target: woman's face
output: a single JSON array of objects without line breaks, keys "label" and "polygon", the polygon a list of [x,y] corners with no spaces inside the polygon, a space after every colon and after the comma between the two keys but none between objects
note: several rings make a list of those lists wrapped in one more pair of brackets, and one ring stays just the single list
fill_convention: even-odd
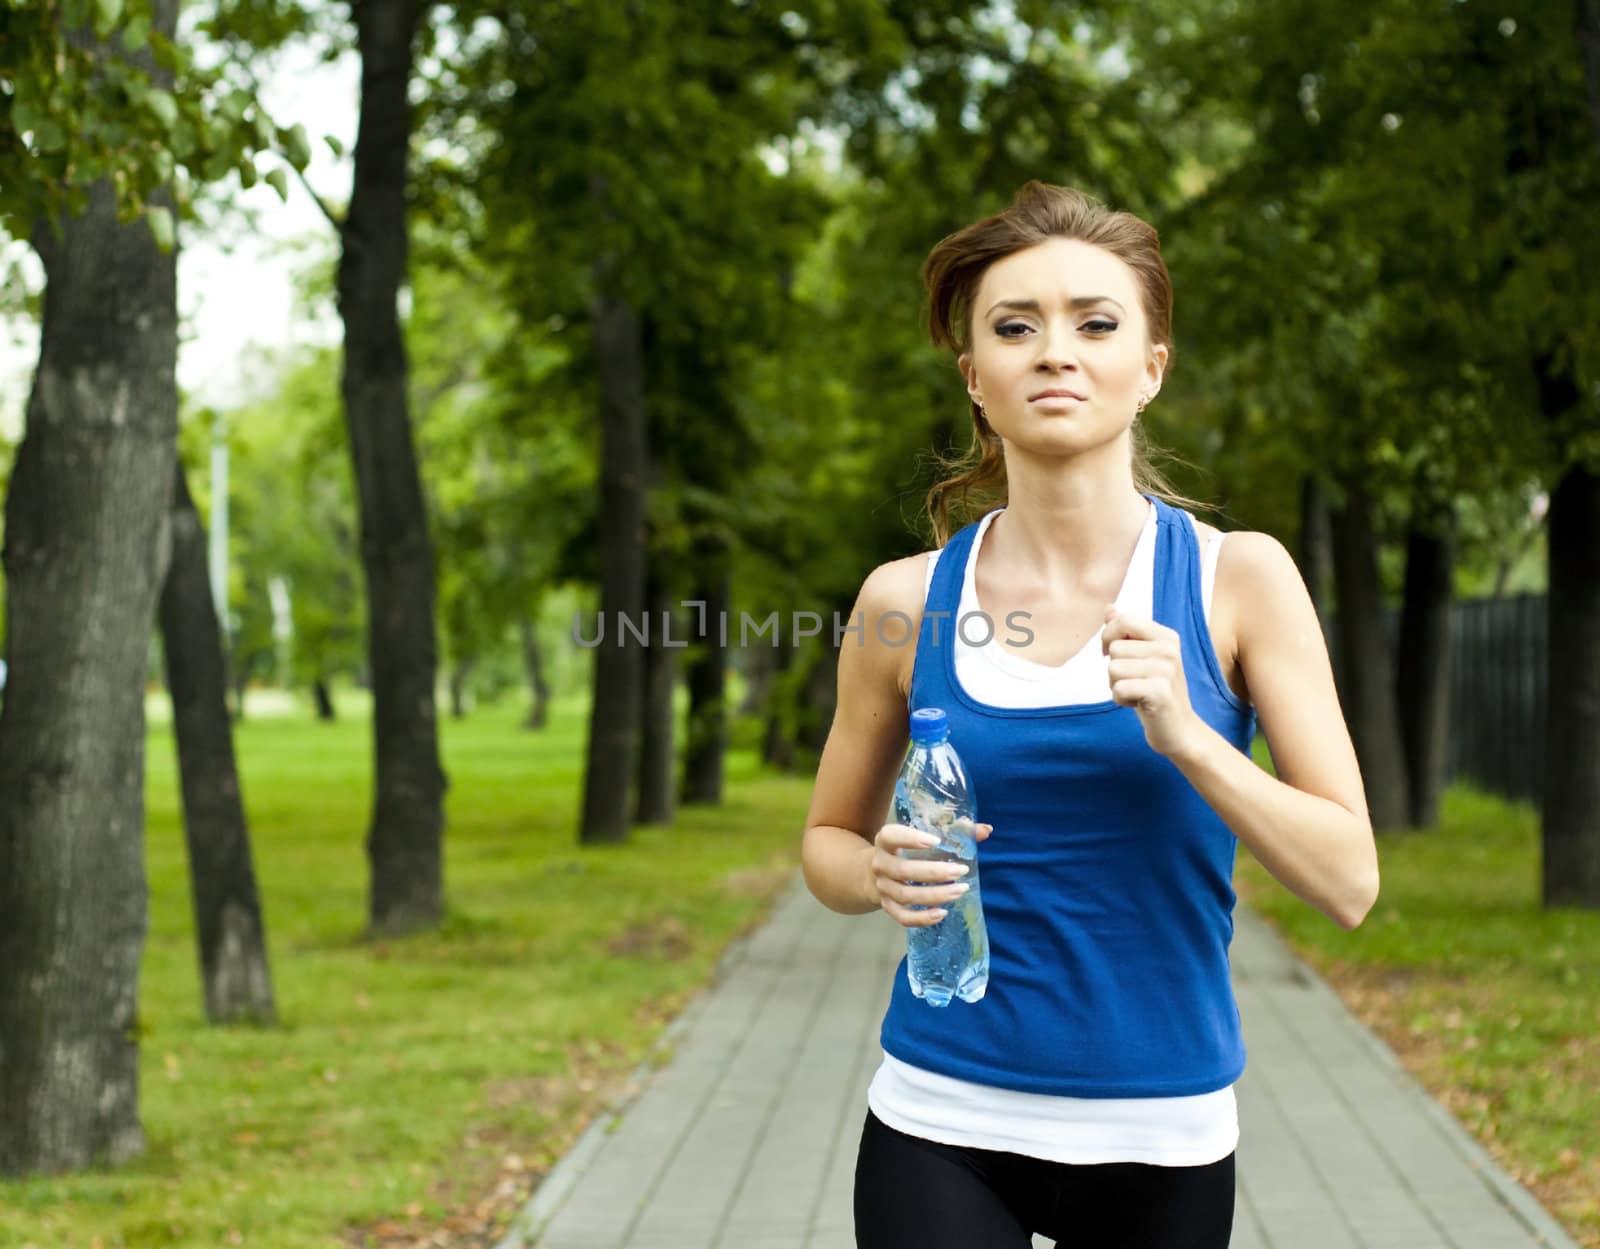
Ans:
[{"label": "woman's face", "polygon": [[[1121,436],[1137,414],[1139,399],[1158,389],[1168,351],[1164,345],[1150,346],[1138,287],[1132,268],[1111,252],[1080,240],[1053,238],[995,261],[984,273],[971,309],[971,346],[959,361],[970,395],[985,406],[988,422],[1003,439],[1019,448],[1046,453],[1077,453]],[[1048,395],[1046,391],[1064,391],[1076,396]]]}]

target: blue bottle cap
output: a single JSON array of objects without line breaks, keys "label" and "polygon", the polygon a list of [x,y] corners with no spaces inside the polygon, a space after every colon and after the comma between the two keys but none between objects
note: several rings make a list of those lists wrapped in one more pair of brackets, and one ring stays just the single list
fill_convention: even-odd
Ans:
[{"label": "blue bottle cap", "polygon": [[913,742],[935,742],[946,736],[948,729],[946,712],[940,708],[922,708],[912,712],[909,718],[910,726],[910,737]]}]

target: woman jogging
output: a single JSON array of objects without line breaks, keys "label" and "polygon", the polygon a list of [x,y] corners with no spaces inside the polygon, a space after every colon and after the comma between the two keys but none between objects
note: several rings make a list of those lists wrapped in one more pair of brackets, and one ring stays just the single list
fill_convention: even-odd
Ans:
[{"label": "woman jogging", "polygon": [[[818,772],[801,854],[808,887],[831,910],[855,915],[880,909],[905,928],[936,923],[962,888],[949,864],[901,858],[916,831],[884,821],[915,708],[942,707],[977,794],[982,896],[990,943],[990,984],[982,1000],[936,1008],[912,994],[901,964],[888,1005],[855,1168],[857,1249],[1027,1249],[1037,1232],[1066,1249],[1222,1249],[1231,1239],[1238,1125],[1234,1088],[1246,1059],[1229,973],[1235,851],[1240,841],[1285,886],[1347,929],[1359,925],[1378,895],[1378,861],[1356,758],[1341,713],[1317,616],[1292,558],[1265,533],[1221,533],[1195,519],[1145,461],[1139,419],[1171,364],[1171,284],[1153,227],[1071,188],[1028,182],[1007,209],[941,240],[923,266],[933,340],[954,352],[971,401],[977,462],[928,495],[938,550],[878,566],[865,578],[839,660],[837,709]],[[949,505],[971,492],[1001,502],[951,534]],[[1247,754],[1258,719],[1277,775],[1258,770]]]}]

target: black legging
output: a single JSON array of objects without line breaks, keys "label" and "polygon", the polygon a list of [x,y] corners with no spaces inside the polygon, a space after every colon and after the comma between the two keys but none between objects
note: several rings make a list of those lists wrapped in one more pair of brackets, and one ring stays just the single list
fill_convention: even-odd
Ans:
[{"label": "black legging", "polygon": [[869,1108],[862,1133],[855,1174],[854,1204],[856,1249],[1031,1249],[1032,1233],[1055,1239],[1058,1249],[1226,1249],[1230,1241],[1235,1199],[1235,1154],[1209,1165],[1176,1167],[1127,1162],[1086,1165],[1063,1164],[1013,1153],[939,1143],[903,1133],[879,1120]]}]

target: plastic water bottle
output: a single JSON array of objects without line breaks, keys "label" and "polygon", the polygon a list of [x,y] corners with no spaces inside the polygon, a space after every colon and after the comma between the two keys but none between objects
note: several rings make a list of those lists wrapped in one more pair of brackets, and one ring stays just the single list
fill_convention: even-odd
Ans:
[{"label": "plastic water bottle", "polygon": [[971,886],[960,898],[948,904],[946,917],[930,926],[908,928],[907,975],[913,993],[934,1006],[946,1006],[956,996],[971,1004],[986,994],[989,972],[989,947],[980,894],[977,854],[975,798],[964,769],[949,739],[946,712],[937,708],[923,708],[910,713],[911,748],[894,787],[894,821],[941,837],[938,846],[897,851],[904,858],[958,861],[969,869],[961,881]]}]

